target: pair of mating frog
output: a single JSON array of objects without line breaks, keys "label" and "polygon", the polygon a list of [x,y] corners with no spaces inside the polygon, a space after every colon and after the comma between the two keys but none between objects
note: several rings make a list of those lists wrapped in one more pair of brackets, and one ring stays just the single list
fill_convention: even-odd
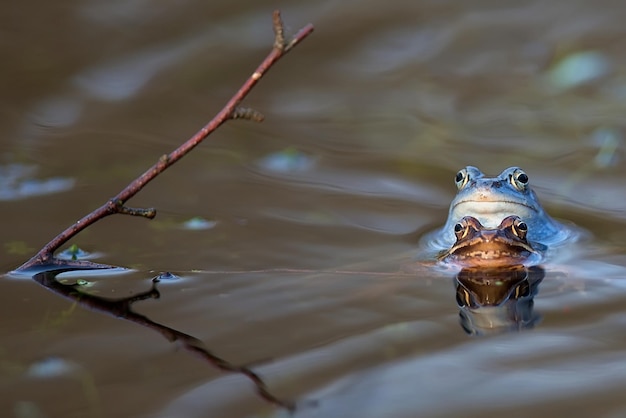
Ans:
[{"label": "pair of mating frog", "polygon": [[484,268],[503,267],[537,263],[548,245],[555,244],[563,240],[567,234],[567,229],[551,218],[540,205],[534,192],[529,186],[529,176],[518,167],[512,167],[505,170],[497,177],[487,177],[476,167],[469,166],[456,173],[455,181],[459,191],[451,204],[447,222],[432,243],[443,250],[438,257],[441,261],[465,267]]}]

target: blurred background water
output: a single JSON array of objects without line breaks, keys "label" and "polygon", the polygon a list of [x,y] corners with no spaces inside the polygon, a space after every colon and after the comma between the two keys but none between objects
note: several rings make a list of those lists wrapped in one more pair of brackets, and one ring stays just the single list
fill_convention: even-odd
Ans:
[{"label": "blurred background water", "polygon": [[[245,103],[266,115],[265,123],[231,122],[140,193],[128,204],[159,209],[155,221],[118,216],[100,222],[71,241],[104,262],[136,269],[129,274],[79,278],[90,295],[121,298],[150,288],[150,279],[165,270],[178,275],[160,284],[161,299],[136,303],[135,311],[203,341],[213,352],[238,365],[253,365],[276,397],[301,402],[294,416],[319,417],[507,416],[626,416],[625,314],[626,290],[624,115],[626,108],[626,10],[619,1],[401,1],[216,2],[76,1],[44,2],[34,0],[0,6],[0,212],[3,222],[1,267],[6,273],[17,267],[57,233],[100,204],[206,123],[261,61],[272,45],[271,11],[280,7],[290,34],[311,21],[316,32],[274,67]],[[288,416],[288,412],[259,398],[248,378],[214,369],[150,330],[85,309],[50,292],[29,279],[4,277],[0,282],[0,415],[14,417]],[[533,319],[522,332],[500,332],[520,324],[519,310],[508,310],[507,326],[489,330],[480,312],[469,312],[477,336],[469,337],[460,323],[453,276],[422,265],[406,270],[421,235],[445,223],[456,171],[470,164],[493,176],[508,166],[522,166],[549,213],[584,228],[590,235],[544,266],[545,274],[523,304]],[[348,270],[362,273],[330,274],[322,270]]]}]

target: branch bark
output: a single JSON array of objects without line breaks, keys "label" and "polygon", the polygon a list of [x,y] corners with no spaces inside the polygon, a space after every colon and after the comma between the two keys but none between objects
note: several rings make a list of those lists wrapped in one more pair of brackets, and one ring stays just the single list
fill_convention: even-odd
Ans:
[{"label": "branch bark", "polygon": [[143,217],[150,219],[156,217],[156,208],[132,208],[125,206],[126,202],[135,195],[146,185],[164,171],[182,158],[224,123],[232,119],[246,119],[254,121],[263,121],[263,115],[252,109],[240,107],[240,104],[258,82],[277,61],[309,35],[311,34],[314,28],[311,24],[305,25],[291,40],[286,41],[284,37],[284,27],[279,10],[273,12],[273,22],[275,38],[272,50],[217,115],[194,135],[171,153],[161,156],[156,163],[122,190],[119,194],[108,201],[104,204],[70,226],[45,245],[29,260],[15,271],[20,272],[33,267],[49,264],[55,264],[54,252],[80,232],[92,224],[106,217],[117,213]]}]

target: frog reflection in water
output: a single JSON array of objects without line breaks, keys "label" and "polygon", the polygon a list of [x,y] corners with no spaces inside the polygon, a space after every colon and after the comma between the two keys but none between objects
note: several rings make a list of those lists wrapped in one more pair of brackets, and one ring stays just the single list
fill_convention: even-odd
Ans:
[{"label": "frog reflection in water", "polygon": [[431,244],[439,249],[446,249],[453,245],[455,241],[454,227],[466,216],[475,217],[485,228],[496,228],[502,220],[511,215],[518,216],[527,225],[528,233],[528,241],[539,248],[560,243],[570,235],[570,231],[564,226],[552,219],[544,210],[538,201],[536,195],[530,187],[528,175],[518,167],[512,167],[505,169],[498,177],[487,177],[476,167],[469,166],[456,173],[455,181],[458,191],[450,206],[448,219],[444,227],[433,237]]},{"label": "frog reflection in water", "polygon": [[460,309],[460,322],[463,329],[470,335],[481,335],[515,331],[534,327],[542,316],[534,311],[534,297],[537,293],[539,284],[544,277],[545,271],[539,266],[526,267],[519,265],[515,266],[490,268],[464,268],[457,274],[455,282],[457,303]]}]

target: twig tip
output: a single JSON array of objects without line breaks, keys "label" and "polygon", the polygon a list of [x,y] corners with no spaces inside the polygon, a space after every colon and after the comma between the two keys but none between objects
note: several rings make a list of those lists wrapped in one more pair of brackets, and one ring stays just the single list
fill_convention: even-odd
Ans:
[{"label": "twig tip", "polygon": [[276,9],[273,13],[273,26],[275,35],[274,48],[281,51],[285,49],[287,45],[286,44],[284,36],[284,27],[281,16],[280,10]]}]

